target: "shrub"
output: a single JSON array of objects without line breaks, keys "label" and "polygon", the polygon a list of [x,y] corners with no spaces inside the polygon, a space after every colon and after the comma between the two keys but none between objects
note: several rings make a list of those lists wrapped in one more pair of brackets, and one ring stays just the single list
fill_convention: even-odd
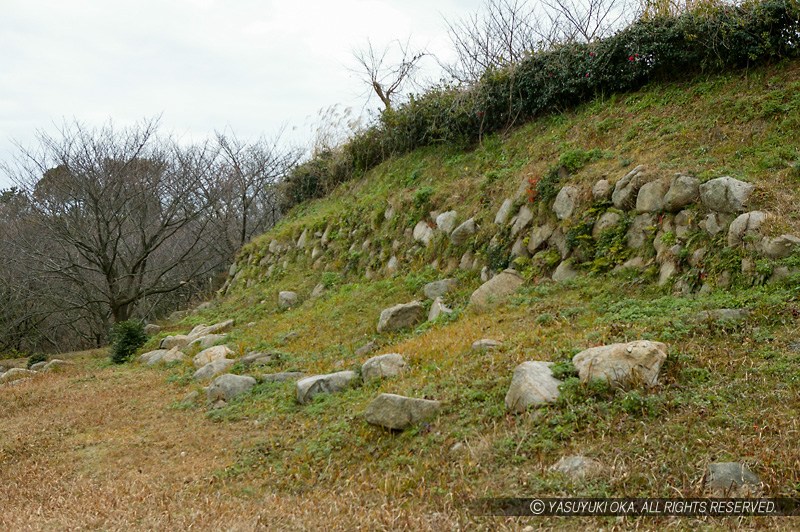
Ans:
[{"label": "shrub", "polygon": [[116,364],[121,364],[127,362],[137,349],[144,345],[147,340],[147,336],[144,331],[144,323],[139,320],[129,320],[117,323],[111,328],[110,336],[111,344],[111,361]]},{"label": "shrub", "polygon": [[27,364],[27,368],[30,369],[33,365],[38,363],[48,361],[48,356],[43,353],[35,353],[28,358]]}]

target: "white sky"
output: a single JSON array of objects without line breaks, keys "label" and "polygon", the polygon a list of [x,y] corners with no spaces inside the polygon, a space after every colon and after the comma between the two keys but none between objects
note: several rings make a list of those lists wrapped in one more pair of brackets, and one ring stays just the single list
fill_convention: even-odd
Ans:
[{"label": "white sky", "polygon": [[[348,68],[353,67],[352,50],[371,39],[378,49],[396,38],[424,47],[446,58],[449,43],[443,17],[454,20],[479,9],[481,0],[135,0],[0,0],[0,162],[9,162],[17,150],[11,139],[31,147],[36,129],[53,132],[57,124],[74,118],[89,125],[100,125],[111,119],[119,126],[162,114],[162,132],[172,132],[184,139],[201,139],[217,130],[229,129],[242,139],[272,135],[286,124],[289,137],[298,142],[310,136],[310,126],[320,109],[336,103],[360,111],[365,99],[364,86]],[[0,172],[0,189],[11,184]],[[369,107],[378,108],[374,99]]]}]

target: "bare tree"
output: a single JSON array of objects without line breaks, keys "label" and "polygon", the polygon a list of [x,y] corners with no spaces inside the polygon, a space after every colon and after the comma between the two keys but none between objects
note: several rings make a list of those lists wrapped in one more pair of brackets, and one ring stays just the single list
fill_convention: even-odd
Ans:
[{"label": "bare tree", "polygon": [[625,0],[542,0],[555,40],[562,43],[575,42],[591,43],[596,40],[608,36],[611,32],[630,22],[628,6],[629,2]]},{"label": "bare tree", "polygon": [[[370,89],[382,102],[385,110],[391,109],[394,98],[414,82],[414,75],[418,69],[421,59],[428,54],[424,51],[411,49],[410,39],[403,43],[398,40],[392,42],[380,51],[376,50],[368,39],[365,48],[354,50],[353,55],[357,65],[352,71],[360,75],[365,83],[369,85]],[[389,55],[396,56],[396,59],[390,58]]]}]

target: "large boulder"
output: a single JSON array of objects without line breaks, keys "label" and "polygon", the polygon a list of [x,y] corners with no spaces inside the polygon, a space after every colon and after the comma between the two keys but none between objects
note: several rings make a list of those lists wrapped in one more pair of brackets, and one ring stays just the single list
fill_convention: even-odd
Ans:
[{"label": "large boulder", "polygon": [[667,346],[663,343],[643,340],[626,343],[620,343],[591,348],[583,351],[573,357],[573,363],[578,371],[581,381],[586,382],[596,379],[607,380],[610,384],[625,385],[643,384],[649,386],[657,385],[657,379],[661,366],[667,357]]},{"label": "large boulder", "polygon": [[457,287],[458,281],[453,278],[444,279],[436,281],[426,284],[423,289],[425,296],[429,299],[434,300],[445,295]]},{"label": "large boulder", "polygon": [[392,430],[402,430],[433,417],[440,411],[442,405],[439,401],[411,398],[393,394],[383,393],[370,403],[365,413],[365,419],[368,423]]},{"label": "large boulder", "polygon": [[593,185],[592,190],[592,196],[595,201],[606,201],[611,197],[613,190],[611,186],[609,181],[605,179],[601,179]]},{"label": "large boulder", "polygon": [[714,497],[751,497],[761,495],[761,480],[743,464],[735,462],[709,463],[703,481],[704,494]]},{"label": "large boulder", "polygon": [[452,232],[456,225],[457,217],[458,216],[457,211],[453,210],[439,214],[436,219],[437,228],[442,231],[448,234]]},{"label": "large boulder", "polygon": [[643,247],[649,240],[655,231],[657,220],[655,215],[650,213],[647,213],[636,216],[630,226],[626,235],[627,246],[632,249],[638,249]]},{"label": "large boulder", "polygon": [[298,381],[296,385],[297,401],[302,404],[307,403],[319,394],[334,393],[342,391],[352,386],[356,383],[358,375],[352,371],[342,371],[336,373],[306,377]]},{"label": "large boulder", "polygon": [[422,220],[416,225],[413,230],[413,236],[414,240],[426,246],[430,243],[434,235],[433,231],[426,221]]},{"label": "large boulder", "polygon": [[552,363],[537,361],[523,362],[515,369],[510,387],[505,398],[505,405],[508,410],[515,413],[524,412],[528,407],[544,405],[555,402],[560,395],[559,386],[562,382],[554,378],[551,369]]},{"label": "large boulder", "polygon": [[636,210],[639,212],[659,212],[664,209],[665,197],[671,185],[664,179],[658,179],[642,185],[637,195],[636,204]]},{"label": "large boulder", "polygon": [[553,211],[559,220],[564,220],[570,218],[574,213],[580,197],[580,190],[576,187],[571,185],[563,186],[555,198],[553,205]]},{"label": "large boulder", "polygon": [[373,357],[367,360],[362,366],[361,371],[362,379],[366,382],[383,378],[393,377],[403,372],[406,366],[405,358],[400,354],[396,353],[390,353]]},{"label": "large boulder", "polygon": [[606,211],[595,223],[592,230],[592,237],[596,239],[604,232],[618,225],[622,220],[622,216],[620,213],[613,211]]},{"label": "large boulder", "polygon": [[425,310],[421,302],[414,301],[406,304],[399,304],[386,309],[381,312],[377,328],[378,333],[398,331],[407,328],[412,327],[424,321],[425,317]]},{"label": "large boulder", "polygon": [[501,304],[511,297],[522,285],[524,281],[520,275],[513,269],[507,269],[490,279],[473,292],[470,298],[470,306],[480,311],[486,310],[494,306]]},{"label": "large boulder", "polygon": [[470,237],[476,233],[477,229],[474,218],[470,218],[461,224],[454,230],[450,236],[451,243],[456,246],[459,246],[465,243]]},{"label": "large boulder", "polygon": [[755,188],[752,184],[727,176],[711,180],[699,186],[701,202],[710,210],[726,213],[733,213],[745,211],[749,199]]},{"label": "large boulder", "polygon": [[760,229],[767,218],[766,212],[758,211],[752,211],[740,215],[735,219],[731,223],[728,230],[727,240],[728,246],[735,247],[743,245],[748,242],[754,244],[761,239]]},{"label": "large boulder", "polygon": [[145,364],[150,365],[154,365],[160,362],[165,354],[171,351],[168,349],[158,349],[151,351],[147,352],[139,356],[139,362]]},{"label": "large boulder", "polygon": [[298,301],[298,296],[296,292],[290,291],[280,291],[278,295],[278,307],[285,310],[293,307],[297,305]]},{"label": "large boulder", "polygon": [[696,202],[699,198],[699,180],[691,176],[683,175],[678,175],[672,182],[664,198],[663,205],[664,210],[671,212],[675,212],[679,211],[688,205]]},{"label": "large boulder", "polygon": [[800,238],[793,235],[786,234],[773,238],[764,238],[761,243],[761,252],[767,257],[773,259],[781,259],[790,256],[796,249],[800,248]]},{"label": "large boulder", "polygon": [[220,346],[215,346],[204,350],[197,354],[193,359],[193,363],[196,368],[200,368],[211,362],[227,358],[235,354],[229,347],[222,345]]},{"label": "large boulder", "polygon": [[626,210],[633,208],[636,202],[638,193],[642,186],[650,180],[644,165],[639,165],[632,170],[616,183],[612,195],[612,202],[616,208]]},{"label": "large boulder", "polygon": [[168,336],[162,339],[160,343],[159,348],[165,350],[169,350],[175,347],[182,348],[187,346],[192,339],[189,335],[174,335],[172,336]]},{"label": "large boulder", "polygon": [[207,389],[207,398],[210,403],[215,403],[218,401],[223,401],[227,402],[239,396],[248,392],[256,385],[256,381],[253,377],[230,374],[225,374],[216,378]]},{"label": "large boulder", "polygon": [[221,359],[210,362],[199,369],[193,374],[193,379],[198,381],[210,379],[224,373],[235,364],[235,360],[225,359]]}]

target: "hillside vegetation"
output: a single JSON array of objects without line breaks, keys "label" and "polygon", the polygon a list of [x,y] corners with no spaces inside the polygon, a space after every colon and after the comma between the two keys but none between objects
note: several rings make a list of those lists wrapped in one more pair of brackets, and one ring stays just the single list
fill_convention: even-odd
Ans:
[{"label": "hillside vegetation", "polygon": [[[633,93],[610,96],[488,136],[466,151],[443,145],[426,147],[385,161],[358,179],[341,185],[328,197],[298,204],[279,225],[242,248],[224,291],[210,304],[164,326],[140,352],[155,350],[167,335],[183,334],[196,325],[236,320],[224,341],[236,359],[254,351],[270,353],[269,363],[254,369],[237,362],[229,371],[257,377],[251,392],[211,408],[204,396],[183,398],[199,388],[191,361],[200,346],[184,348],[188,360],[151,368],[134,363],[113,367],[94,357],[75,358],[76,366],[1,390],[0,465],[5,492],[0,498],[2,528],[134,527],[400,529],[630,528],[723,529],[740,525],[781,530],[797,529],[799,518],[625,518],[504,518],[475,516],[468,503],[477,497],[534,496],[692,497],[704,495],[703,476],[710,462],[741,462],[756,474],[766,495],[792,497],[800,495],[800,451],[797,445],[800,383],[798,252],[768,258],[749,239],[734,247],[698,226],[708,213],[698,201],[688,207],[691,229],[678,235],[674,213],[655,212],[639,251],[624,242],[636,213],[590,194],[598,180],[612,185],[642,164],[652,180],[669,180],[678,173],[706,182],[726,175],[756,186],[746,208],[770,213],[760,232],[766,238],[800,233],[800,62],[787,62],[686,81],[655,83]],[[655,387],[619,386],[578,380],[571,358],[585,348],[634,340],[664,341],[668,353]],[[402,374],[297,403],[295,382],[271,382],[265,375],[296,370],[311,375],[359,369],[368,357],[385,353],[402,353],[407,365]],[[375,332],[382,309],[420,299],[426,282],[455,277],[458,286],[444,298],[453,313],[393,334]],[[555,403],[512,414],[503,402],[516,366],[530,360],[553,362],[562,391]],[[366,423],[363,412],[380,392],[441,401],[438,415],[395,433]],[[472,292],[491,276],[511,266],[525,281],[506,302],[479,313],[469,303]],[[580,453],[602,463],[602,473],[579,480],[549,469],[563,457]],[[436,214],[457,210],[458,224],[473,218],[477,230],[457,244],[435,226]],[[564,231],[567,258],[554,243],[527,252],[533,230],[549,223]],[[557,193],[568,185],[578,191],[575,214],[558,221],[552,207]],[[592,227],[605,212],[618,212],[621,222],[604,237],[592,237]],[[512,216],[525,208],[532,213],[531,223],[514,235]],[[674,248],[675,272],[664,277],[662,246]],[[563,261],[578,274],[560,283],[550,278]],[[503,342],[497,350],[473,350],[472,343],[485,337]],[[278,306],[281,291],[294,291],[300,299],[290,309]],[[732,320],[715,318],[717,309],[746,309]],[[426,245],[413,235],[420,222],[432,230]],[[497,212],[508,199],[510,219],[495,224]],[[372,340],[379,350],[363,356],[354,352]],[[703,247],[704,260],[691,259]]]}]

